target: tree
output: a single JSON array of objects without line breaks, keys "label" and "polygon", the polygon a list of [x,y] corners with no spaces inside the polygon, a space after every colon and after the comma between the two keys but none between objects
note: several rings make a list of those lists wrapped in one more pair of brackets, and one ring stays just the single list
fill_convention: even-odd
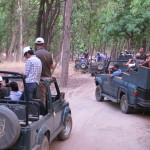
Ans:
[{"label": "tree", "polygon": [[37,19],[36,36],[37,37],[43,37],[45,40],[45,48],[48,50],[50,50],[52,42],[53,37],[55,32],[54,29],[55,24],[56,24],[60,13],[61,3],[63,1],[59,0],[40,0],[40,5]]},{"label": "tree", "polygon": [[65,87],[67,86],[68,78],[69,65],[70,55],[70,29],[71,22],[72,8],[73,4],[72,0],[67,0],[65,4],[67,6],[63,7],[65,8],[64,19],[64,31],[63,35],[62,48],[62,64],[61,79],[61,83],[60,81],[61,86]]}]

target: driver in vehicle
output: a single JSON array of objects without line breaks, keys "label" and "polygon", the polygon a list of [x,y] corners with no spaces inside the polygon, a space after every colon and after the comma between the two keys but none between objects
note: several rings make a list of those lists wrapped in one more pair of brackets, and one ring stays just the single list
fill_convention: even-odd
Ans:
[{"label": "driver in vehicle", "polygon": [[[122,73],[121,69],[119,69],[119,65],[118,64],[114,64],[113,67],[108,70],[109,72],[108,77],[113,78],[115,76],[116,76],[120,77]],[[115,71],[112,73],[110,72]]]}]

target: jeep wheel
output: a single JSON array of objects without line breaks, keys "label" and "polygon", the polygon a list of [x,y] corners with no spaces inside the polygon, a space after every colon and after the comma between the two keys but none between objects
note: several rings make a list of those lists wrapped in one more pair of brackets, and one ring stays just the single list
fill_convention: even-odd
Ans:
[{"label": "jeep wheel", "polygon": [[69,138],[72,130],[72,118],[70,114],[68,114],[65,120],[65,124],[64,128],[58,135],[58,139],[62,141],[63,141]]},{"label": "jeep wheel", "polygon": [[97,101],[100,102],[104,101],[104,96],[102,96],[102,91],[100,86],[99,85],[96,87],[95,96]]},{"label": "jeep wheel", "polygon": [[81,68],[80,67],[79,65],[75,65],[74,68],[75,71],[77,71]]},{"label": "jeep wheel", "polygon": [[6,107],[0,106],[0,149],[8,149],[10,148],[15,144],[19,137],[21,129],[19,122],[19,120],[15,113],[8,108]]},{"label": "jeep wheel", "polygon": [[98,70],[100,71],[104,69],[104,65],[102,64],[98,64],[97,67]]},{"label": "jeep wheel", "polygon": [[49,150],[49,142],[47,137],[45,135],[43,141],[41,145],[41,150]]},{"label": "jeep wheel", "polygon": [[84,63],[82,63],[81,66],[82,69],[85,69],[86,68],[86,64]]},{"label": "jeep wheel", "polygon": [[94,77],[96,76],[96,73],[91,73],[91,76]]},{"label": "jeep wheel", "polygon": [[120,103],[120,107],[122,112],[126,114],[131,113],[132,108],[133,107],[129,106],[127,96],[124,94],[121,98]]}]

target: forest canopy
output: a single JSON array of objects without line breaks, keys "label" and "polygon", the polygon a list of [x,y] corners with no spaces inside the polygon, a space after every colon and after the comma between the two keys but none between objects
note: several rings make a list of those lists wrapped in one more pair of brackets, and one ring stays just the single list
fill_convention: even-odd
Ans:
[{"label": "forest canopy", "polygon": [[[137,50],[142,45],[148,52],[150,44],[150,1],[148,0],[81,0],[74,0],[72,10],[71,23],[69,27],[70,31],[70,52],[72,56],[76,53],[83,53],[83,51],[88,50],[97,51],[101,50],[103,52],[114,49],[120,52],[126,49],[131,50],[129,49],[133,48]],[[44,38],[46,42],[46,49],[53,54],[54,58],[60,55],[61,51],[63,30],[64,30],[64,15],[65,5],[66,1],[60,0],[0,0],[0,53],[5,52],[7,60],[14,59],[11,55],[15,56],[16,60],[21,59],[21,49],[26,46],[30,44],[33,48],[36,37],[40,36]]]}]

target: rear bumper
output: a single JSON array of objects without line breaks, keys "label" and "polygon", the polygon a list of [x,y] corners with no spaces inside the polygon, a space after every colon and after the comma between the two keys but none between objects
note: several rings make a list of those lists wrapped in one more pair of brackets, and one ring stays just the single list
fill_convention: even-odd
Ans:
[{"label": "rear bumper", "polygon": [[146,100],[138,99],[137,102],[137,104],[143,107],[150,108],[150,100]]},{"label": "rear bumper", "polygon": [[91,74],[92,73],[96,73],[94,72],[99,73],[104,73],[104,69],[102,70],[98,70],[97,67],[95,67],[91,66],[90,69]]}]

